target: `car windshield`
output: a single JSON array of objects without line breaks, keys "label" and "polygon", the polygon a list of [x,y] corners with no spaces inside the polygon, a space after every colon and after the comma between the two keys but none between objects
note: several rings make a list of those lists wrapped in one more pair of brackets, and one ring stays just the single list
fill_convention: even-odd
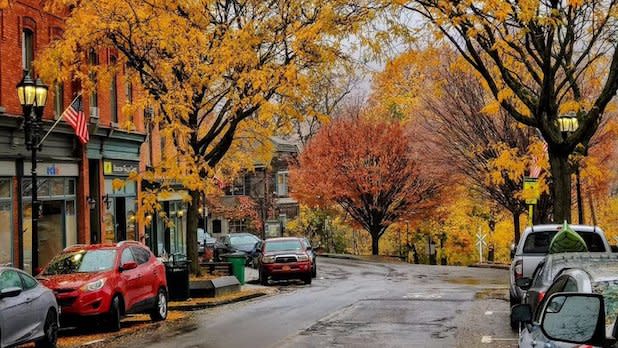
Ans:
[{"label": "car windshield", "polygon": [[269,252],[274,251],[295,251],[303,249],[301,243],[299,240],[287,240],[285,241],[270,241],[266,243],[265,247],[265,251]]},{"label": "car windshield", "polygon": [[43,274],[46,275],[71,274],[74,273],[89,273],[105,271],[112,269],[116,256],[116,251],[111,249],[103,249],[99,250],[85,250],[63,253],[53,258]]},{"label": "car windshield", "polygon": [[601,294],[604,298],[605,305],[606,321],[606,326],[613,326],[615,322],[618,315],[618,279],[610,281],[601,281],[592,283],[593,293]]},{"label": "car windshield", "polygon": [[257,243],[257,238],[253,236],[243,235],[245,236],[231,236],[230,239],[230,243],[233,245],[254,244]]},{"label": "car windshield", "polygon": [[[535,232],[528,235],[524,244],[523,253],[528,254],[548,254],[549,246],[553,238],[558,231],[543,231],[541,232]],[[576,231],[585,241],[589,252],[606,252],[605,247],[601,238],[597,233]]]}]

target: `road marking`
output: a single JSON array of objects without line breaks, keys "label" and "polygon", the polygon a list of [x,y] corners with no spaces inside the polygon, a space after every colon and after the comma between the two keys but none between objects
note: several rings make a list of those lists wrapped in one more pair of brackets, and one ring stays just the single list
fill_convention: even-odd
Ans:
[{"label": "road marking", "polygon": [[437,299],[442,298],[442,295],[438,294],[417,293],[409,293],[406,295],[402,297],[405,298],[424,299]]},{"label": "road marking", "polygon": [[510,313],[510,311],[486,311],[484,314],[487,316],[499,313]]},{"label": "road marking", "polygon": [[106,341],[103,339],[99,339],[95,340],[81,344],[84,346],[92,345],[98,343]]},{"label": "road marking", "polygon": [[490,336],[482,336],[481,341],[481,343],[488,344],[492,343],[496,341],[518,341],[518,339],[516,338],[498,338]]}]

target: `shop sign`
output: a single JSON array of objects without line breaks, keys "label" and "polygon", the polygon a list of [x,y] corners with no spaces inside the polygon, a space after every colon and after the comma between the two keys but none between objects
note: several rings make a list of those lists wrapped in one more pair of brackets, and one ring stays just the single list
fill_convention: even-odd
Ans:
[{"label": "shop sign", "polygon": [[104,160],[104,175],[127,176],[132,172],[139,172],[139,162],[118,160]]},{"label": "shop sign", "polygon": [[[37,175],[41,176],[50,177],[57,177],[61,176],[66,177],[75,177],[79,175],[78,165],[75,163],[60,163],[39,162],[37,165]],[[24,176],[31,176],[31,163],[25,162],[24,165]]]}]

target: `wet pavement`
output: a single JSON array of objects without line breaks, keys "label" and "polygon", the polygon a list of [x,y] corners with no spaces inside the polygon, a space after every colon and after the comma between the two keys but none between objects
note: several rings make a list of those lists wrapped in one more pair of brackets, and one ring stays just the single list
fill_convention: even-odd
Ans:
[{"label": "wet pavement", "polygon": [[[162,327],[145,335],[134,335],[105,346],[192,347],[445,347],[516,347],[515,334],[510,331],[508,320],[508,272],[504,270],[441,266],[412,265],[401,263],[383,263],[321,258],[318,263],[318,277],[311,286],[295,282],[272,284],[281,291],[271,296],[197,312],[187,320]],[[248,279],[254,278],[257,273],[249,270]]]}]

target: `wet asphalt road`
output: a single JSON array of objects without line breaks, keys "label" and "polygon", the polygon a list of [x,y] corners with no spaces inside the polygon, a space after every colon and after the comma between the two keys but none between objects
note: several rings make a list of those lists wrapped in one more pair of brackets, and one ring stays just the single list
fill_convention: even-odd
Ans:
[{"label": "wet asphalt road", "polygon": [[132,337],[121,343],[126,347],[240,347],[484,347],[516,347],[515,335],[509,330],[507,293],[508,273],[504,270],[382,263],[320,258],[318,276],[312,285],[288,284],[275,284],[282,291],[276,295],[198,312],[187,322],[172,328],[162,328],[145,336]]}]

